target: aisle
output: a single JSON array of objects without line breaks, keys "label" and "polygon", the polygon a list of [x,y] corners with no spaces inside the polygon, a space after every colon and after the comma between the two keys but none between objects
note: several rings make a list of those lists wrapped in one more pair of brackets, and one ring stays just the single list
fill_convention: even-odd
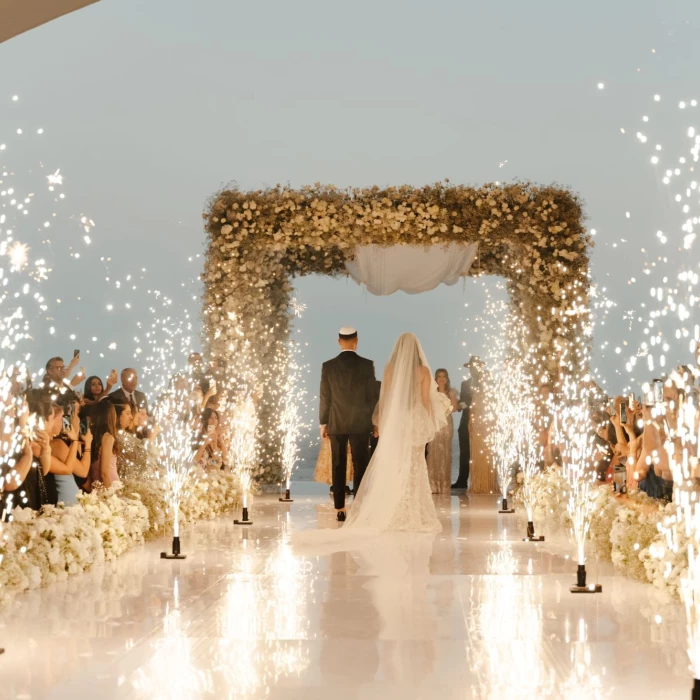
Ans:
[{"label": "aisle", "polygon": [[611,567],[600,567],[603,595],[575,596],[567,591],[574,578],[565,540],[548,532],[548,542],[536,545],[521,542],[525,524],[522,514],[498,516],[495,497],[444,497],[438,503],[445,532],[425,545],[421,538],[386,541],[361,552],[338,553],[310,560],[296,559],[281,535],[286,529],[333,523],[326,488],[304,483],[295,494],[295,503],[287,507],[271,497],[260,498],[253,509],[254,525],[247,530],[233,525],[230,519],[201,524],[182,538],[186,562],[160,561],[161,541],[127,554],[114,565],[18,598],[13,607],[0,613],[0,644],[8,650],[0,659],[0,699],[212,698],[347,699],[598,697],[689,697],[683,610],[678,604],[662,604],[651,587],[612,575]]}]

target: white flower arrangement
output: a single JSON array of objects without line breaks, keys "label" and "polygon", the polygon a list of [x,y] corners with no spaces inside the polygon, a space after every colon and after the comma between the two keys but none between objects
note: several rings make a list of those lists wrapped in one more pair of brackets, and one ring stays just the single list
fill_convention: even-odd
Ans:
[{"label": "white flower arrangement", "polygon": [[[608,485],[602,484],[595,489],[594,497],[595,503],[589,538],[598,556],[611,561],[616,570],[625,575],[640,581],[647,582],[671,596],[678,596],[680,582],[688,567],[687,550],[688,537],[680,526],[675,523],[673,505],[658,502],[640,491],[633,492],[624,497],[617,496]],[[538,498],[537,515],[566,526],[566,484],[557,467],[551,467],[535,477],[538,487]],[[661,535],[660,526],[662,522],[673,531],[674,547],[670,546],[667,536]]]},{"label": "white flower arrangement", "polygon": [[[45,506],[41,512],[19,508],[13,510],[13,520],[0,547],[0,602],[8,601],[15,593],[48,585],[103,563],[114,560],[149,537],[163,536],[172,519],[168,518],[164,481],[154,479],[118,484],[109,489],[98,489],[78,497],[78,504],[68,507]],[[203,518],[212,518],[240,507],[240,488],[236,477],[227,471],[202,471],[190,483],[181,502],[181,527]]]}]

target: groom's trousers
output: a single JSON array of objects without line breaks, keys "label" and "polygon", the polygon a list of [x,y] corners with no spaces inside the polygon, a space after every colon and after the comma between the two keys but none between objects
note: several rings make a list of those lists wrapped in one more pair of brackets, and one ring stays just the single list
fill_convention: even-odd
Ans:
[{"label": "groom's trousers", "polygon": [[470,473],[470,446],[469,425],[468,412],[467,415],[467,420],[461,422],[458,430],[459,448],[459,474],[457,480],[453,486],[457,488],[468,488],[469,477]]},{"label": "groom's trousers", "polygon": [[368,463],[369,443],[369,434],[354,434],[352,435],[330,435],[332,462],[332,479],[334,503],[336,509],[345,508],[345,492],[347,461],[347,448],[349,443],[352,456],[354,477],[353,482],[353,490],[357,492]]}]

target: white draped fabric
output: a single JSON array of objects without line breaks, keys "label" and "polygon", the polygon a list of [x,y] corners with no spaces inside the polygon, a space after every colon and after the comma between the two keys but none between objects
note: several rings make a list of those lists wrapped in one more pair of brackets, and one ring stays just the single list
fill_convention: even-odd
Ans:
[{"label": "white draped fabric", "polygon": [[410,294],[416,294],[434,289],[440,284],[453,285],[469,271],[477,252],[477,244],[450,243],[442,246],[397,245],[388,247],[374,245],[358,246],[352,260],[346,261],[346,268],[350,276],[359,284],[365,286],[370,293],[379,296],[390,295],[400,290]]}]

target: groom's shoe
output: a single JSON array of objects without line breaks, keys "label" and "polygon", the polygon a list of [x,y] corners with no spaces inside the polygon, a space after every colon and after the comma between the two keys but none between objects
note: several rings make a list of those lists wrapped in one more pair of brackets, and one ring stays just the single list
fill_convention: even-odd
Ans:
[{"label": "groom's shoe", "polygon": [[346,514],[344,510],[341,510],[337,511],[337,521],[340,522],[345,522],[346,518]]}]

